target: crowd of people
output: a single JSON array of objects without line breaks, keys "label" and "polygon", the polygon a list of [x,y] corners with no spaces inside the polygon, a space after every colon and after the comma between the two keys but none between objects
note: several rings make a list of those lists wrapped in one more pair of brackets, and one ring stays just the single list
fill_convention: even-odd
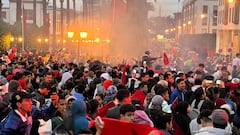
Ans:
[{"label": "crowd of people", "polygon": [[[232,61],[226,64],[218,62],[211,64],[212,69],[209,66],[210,57],[206,63],[195,64],[190,67],[183,70],[180,68],[152,68],[151,60],[157,60],[154,58],[149,58],[149,51],[140,64],[135,64],[131,65],[124,63],[115,66],[98,61],[93,61],[89,60],[85,63],[65,62],[54,61],[54,56],[49,55],[47,60],[40,59],[38,55],[34,54],[26,56],[15,56],[9,60],[3,53],[1,60],[0,74],[0,135],[18,135],[69,134],[67,135],[88,134],[107,135],[114,134],[171,135],[200,135],[204,134],[223,135],[236,135],[240,134],[240,82],[239,78],[240,72],[240,54],[236,54],[235,59],[228,59],[217,57],[223,61]],[[185,63],[183,66],[190,66]],[[189,71],[183,71],[189,68]],[[212,60],[216,61],[214,57]]]}]

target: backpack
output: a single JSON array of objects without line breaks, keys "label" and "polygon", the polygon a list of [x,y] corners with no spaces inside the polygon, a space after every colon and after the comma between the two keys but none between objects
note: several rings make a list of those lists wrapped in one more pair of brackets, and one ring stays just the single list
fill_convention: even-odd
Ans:
[{"label": "backpack", "polygon": [[196,109],[194,106],[195,106],[196,99],[194,100],[193,101],[191,105],[191,110],[189,114],[188,115],[191,119],[192,120],[196,118],[197,118],[200,113],[200,109],[204,101],[205,100],[201,100],[198,104]]}]

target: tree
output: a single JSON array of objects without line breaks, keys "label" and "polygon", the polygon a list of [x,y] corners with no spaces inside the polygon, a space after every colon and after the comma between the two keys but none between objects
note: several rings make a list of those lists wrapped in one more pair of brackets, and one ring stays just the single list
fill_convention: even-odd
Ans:
[{"label": "tree", "polygon": [[6,50],[9,45],[10,38],[7,38],[7,35],[9,35],[9,31],[8,33],[9,29],[8,30],[9,26],[9,25],[1,20],[0,21],[0,51],[2,52]]}]

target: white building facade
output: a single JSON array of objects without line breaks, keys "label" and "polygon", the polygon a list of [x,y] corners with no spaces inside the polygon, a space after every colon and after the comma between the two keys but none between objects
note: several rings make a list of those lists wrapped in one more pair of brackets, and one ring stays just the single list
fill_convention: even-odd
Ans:
[{"label": "white building facade", "polygon": [[240,10],[239,8],[240,4],[240,0],[232,0],[234,1],[228,0],[219,0],[218,5],[219,5],[218,12],[218,29],[217,31],[216,52],[220,52],[223,54],[235,54],[240,51],[240,46],[239,48],[240,42],[240,24],[239,20]]},{"label": "white building facade", "polygon": [[183,2],[182,15],[182,21],[177,28],[182,29],[182,33],[180,34],[195,34],[212,33],[216,33],[217,25],[217,16],[218,4],[218,0],[186,0]]}]

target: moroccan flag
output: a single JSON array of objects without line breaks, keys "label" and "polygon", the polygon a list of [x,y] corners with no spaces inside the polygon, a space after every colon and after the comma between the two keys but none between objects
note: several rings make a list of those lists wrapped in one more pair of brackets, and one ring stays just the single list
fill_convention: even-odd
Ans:
[{"label": "moroccan flag", "polygon": [[126,71],[128,67],[129,69],[129,65],[128,64],[124,66],[123,72],[121,78],[122,85],[125,86],[127,81],[126,78],[127,80],[126,75]]},{"label": "moroccan flag", "polygon": [[112,22],[113,22],[120,17],[124,15],[127,10],[127,0],[112,0],[111,5],[111,18]]},{"label": "moroccan flag", "polygon": [[167,55],[164,51],[163,58],[164,64],[167,66],[169,64],[169,60]]},{"label": "moroccan flag", "polygon": [[164,133],[158,130],[147,125],[139,124],[128,122],[123,121],[109,118],[102,118],[102,119],[104,123],[104,127],[101,134],[104,135],[112,135],[114,132],[114,135],[148,135],[151,131],[156,130],[156,135],[164,135]]}]

